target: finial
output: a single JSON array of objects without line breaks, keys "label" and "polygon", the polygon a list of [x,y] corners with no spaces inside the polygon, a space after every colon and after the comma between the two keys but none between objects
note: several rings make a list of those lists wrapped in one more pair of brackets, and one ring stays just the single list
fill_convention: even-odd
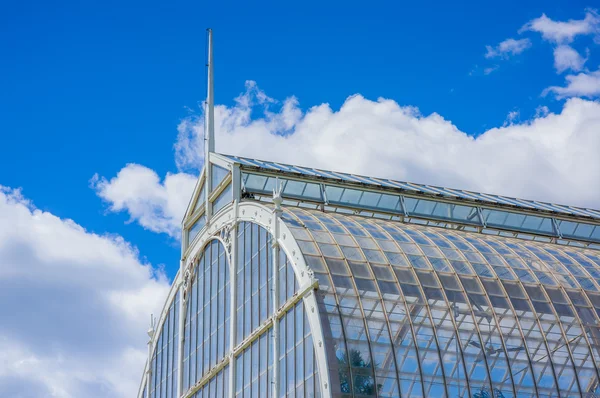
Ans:
[{"label": "finial", "polygon": [[154,328],[154,321],[153,314],[151,314],[150,321],[150,326],[147,332],[147,333],[151,340],[152,339],[155,331]]},{"label": "finial", "polygon": [[275,184],[275,188],[273,190],[273,202],[275,206],[275,210],[279,212],[282,211],[281,205],[283,202],[282,194],[283,190],[283,183],[280,183],[280,182],[277,176]]}]

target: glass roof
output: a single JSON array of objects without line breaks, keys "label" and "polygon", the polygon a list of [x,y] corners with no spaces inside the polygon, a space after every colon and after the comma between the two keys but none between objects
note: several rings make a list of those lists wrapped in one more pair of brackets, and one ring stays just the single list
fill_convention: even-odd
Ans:
[{"label": "glass roof", "polygon": [[498,205],[510,206],[527,210],[539,210],[574,216],[582,216],[600,220],[600,211],[596,210],[541,202],[514,198],[498,195],[480,193],[457,189],[453,189],[386,179],[369,177],[345,173],[322,170],[259,160],[228,155],[220,155],[243,166],[260,168],[269,171],[292,173],[308,176],[325,178],[345,182],[366,184],[381,187],[400,189],[408,192],[435,195],[450,199],[459,199],[473,200]]},{"label": "glass roof", "polygon": [[399,396],[585,396],[599,393],[600,345],[600,255],[596,251],[514,239],[292,207],[286,207],[281,218],[290,229],[307,263],[319,281],[318,296],[326,343],[338,361],[329,361],[333,392],[373,395],[386,397]]}]

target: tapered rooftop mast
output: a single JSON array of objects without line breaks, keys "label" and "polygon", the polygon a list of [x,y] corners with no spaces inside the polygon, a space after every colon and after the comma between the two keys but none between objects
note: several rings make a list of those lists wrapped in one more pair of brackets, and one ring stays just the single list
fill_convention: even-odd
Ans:
[{"label": "tapered rooftop mast", "polygon": [[214,87],[213,58],[212,29],[207,29],[208,39],[208,63],[207,96],[205,106],[205,151],[204,156],[205,186],[205,214],[207,226],[210,223],[212,212],[212,206],[209,200],[210,193],[215,188],[211,186],[212,182],[212,169],[210,166],[210,154],[215,151],[214,124]]},{"label": "tapered rooftop mast", "polygon": [[214,132],[214,85],[213,62],[212,28],[207,29],[208,35],[208,77],[207,88],[206,111],[205,119],[206,133],[205,153],[206,155],[205,159],[208,159],[208,154],[215,151]]}]

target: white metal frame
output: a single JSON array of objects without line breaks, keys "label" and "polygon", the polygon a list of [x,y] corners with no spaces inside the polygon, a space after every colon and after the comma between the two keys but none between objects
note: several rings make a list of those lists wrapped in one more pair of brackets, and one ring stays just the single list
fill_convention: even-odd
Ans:
[{"label": "white metal frame", "polygon": [[[236,200],[214,215],[211,221],[185,251],[181,261],[181,267],[176,277],[156,327],[159,331],[166,318],[169,307],[178,290],[180,294],[180,301],[178,371],[178,397],[189,397],[212,377],[229,364],[229,391],[232,398],[235,393],[235,374],[234,357],[261,335],[260,330],[266,330],[272,327],[275,332],[278,324],[277,320],[282,317],[291,306],[302,300],[305,306],[305,311],[310,327],[315,349],[315,356],[320,383],[321,394],[323,398],[331,397],[330,383],[323,331],[315,293],[318,284],[311,269],[307,266],[301,251],[291,232],[274,210],[257,202],[239,202]],[[254,223],[266,229],[273,238],[273,251],[282,250],[287,256],[298,281],[299,291],[281,307],[276,309],[267,322],[236,346],[230,343],[231,351],[227,357],[219,363],[201,380],[186,392],[181,391],[183,366],[183,330],[185,322],[185,309],[183,297],[184,281],[182,275],[187,275],[208,242],[217,239],[224,245],[229,263],[230,275],[230,284],[231,305],[235,306],[235,262],[237,239],[237,224],[244,221]],[[231,248],[217,235],[225,228],[229,228]],[[159,333],[154,333],[149,354],[150,361],[156,348]],[[140,398],[147,381],[147,362],[138,395]],[[278,376],[278,361],[276,357],[273,363],[273,375]],[[231,326],[236,324],[236,312],[232,310],[230,317]],[[235,327],[231,327],[230,341],[235,342]],[[277,386],[274,390],[274,397],[278,397]],[[278,347],[277,341],[273,341],[274,347]],[[273,282],[278,286],[278,277]],[[279,272],[275,263],[273,269]],[[236,179],[235,169],[232,178]],[[272,333],[276,338],[278,333]]]},{"label": "white metal frame", "polygon": [[[138,398],[142,398],[144,386],[148,384],[148,380],[151,371],[150,364],[152,357],[156,349],[156,345],[158,341],[159,331],[162,327],[168,315],[168,311],[178,291],[180,291],[181,285],[180,272],[178,272],[175,278],[157,322],[153,327],[154,331],[148,342],[149,348],[148,357],[145,366],[142,381],[138,393]],[[148,388],[147,392],[149,395],[150,388]],[[180,306],[182,300],[180,295]]]}]

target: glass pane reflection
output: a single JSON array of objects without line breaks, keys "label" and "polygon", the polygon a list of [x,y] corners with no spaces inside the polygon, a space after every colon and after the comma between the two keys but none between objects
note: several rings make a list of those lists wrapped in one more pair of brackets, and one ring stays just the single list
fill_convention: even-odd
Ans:
[{"label": "glass pane reflection", "polygon": [[[338,360],[329,366],[334,396],[370,396],[504,396],[572,396],[598,392],[598,366],[600,358],[600,296],[597,282],[600,275],[600,256],[587,249],[562,247],[550,243],[530,242],[507,238],[310,210],[288,208],[283,213],[288,225],[320,283],[318,294],[327,346]],[[495,220],[511,223],[511,228],[551,230],[544,219],[534,218]]]}]

